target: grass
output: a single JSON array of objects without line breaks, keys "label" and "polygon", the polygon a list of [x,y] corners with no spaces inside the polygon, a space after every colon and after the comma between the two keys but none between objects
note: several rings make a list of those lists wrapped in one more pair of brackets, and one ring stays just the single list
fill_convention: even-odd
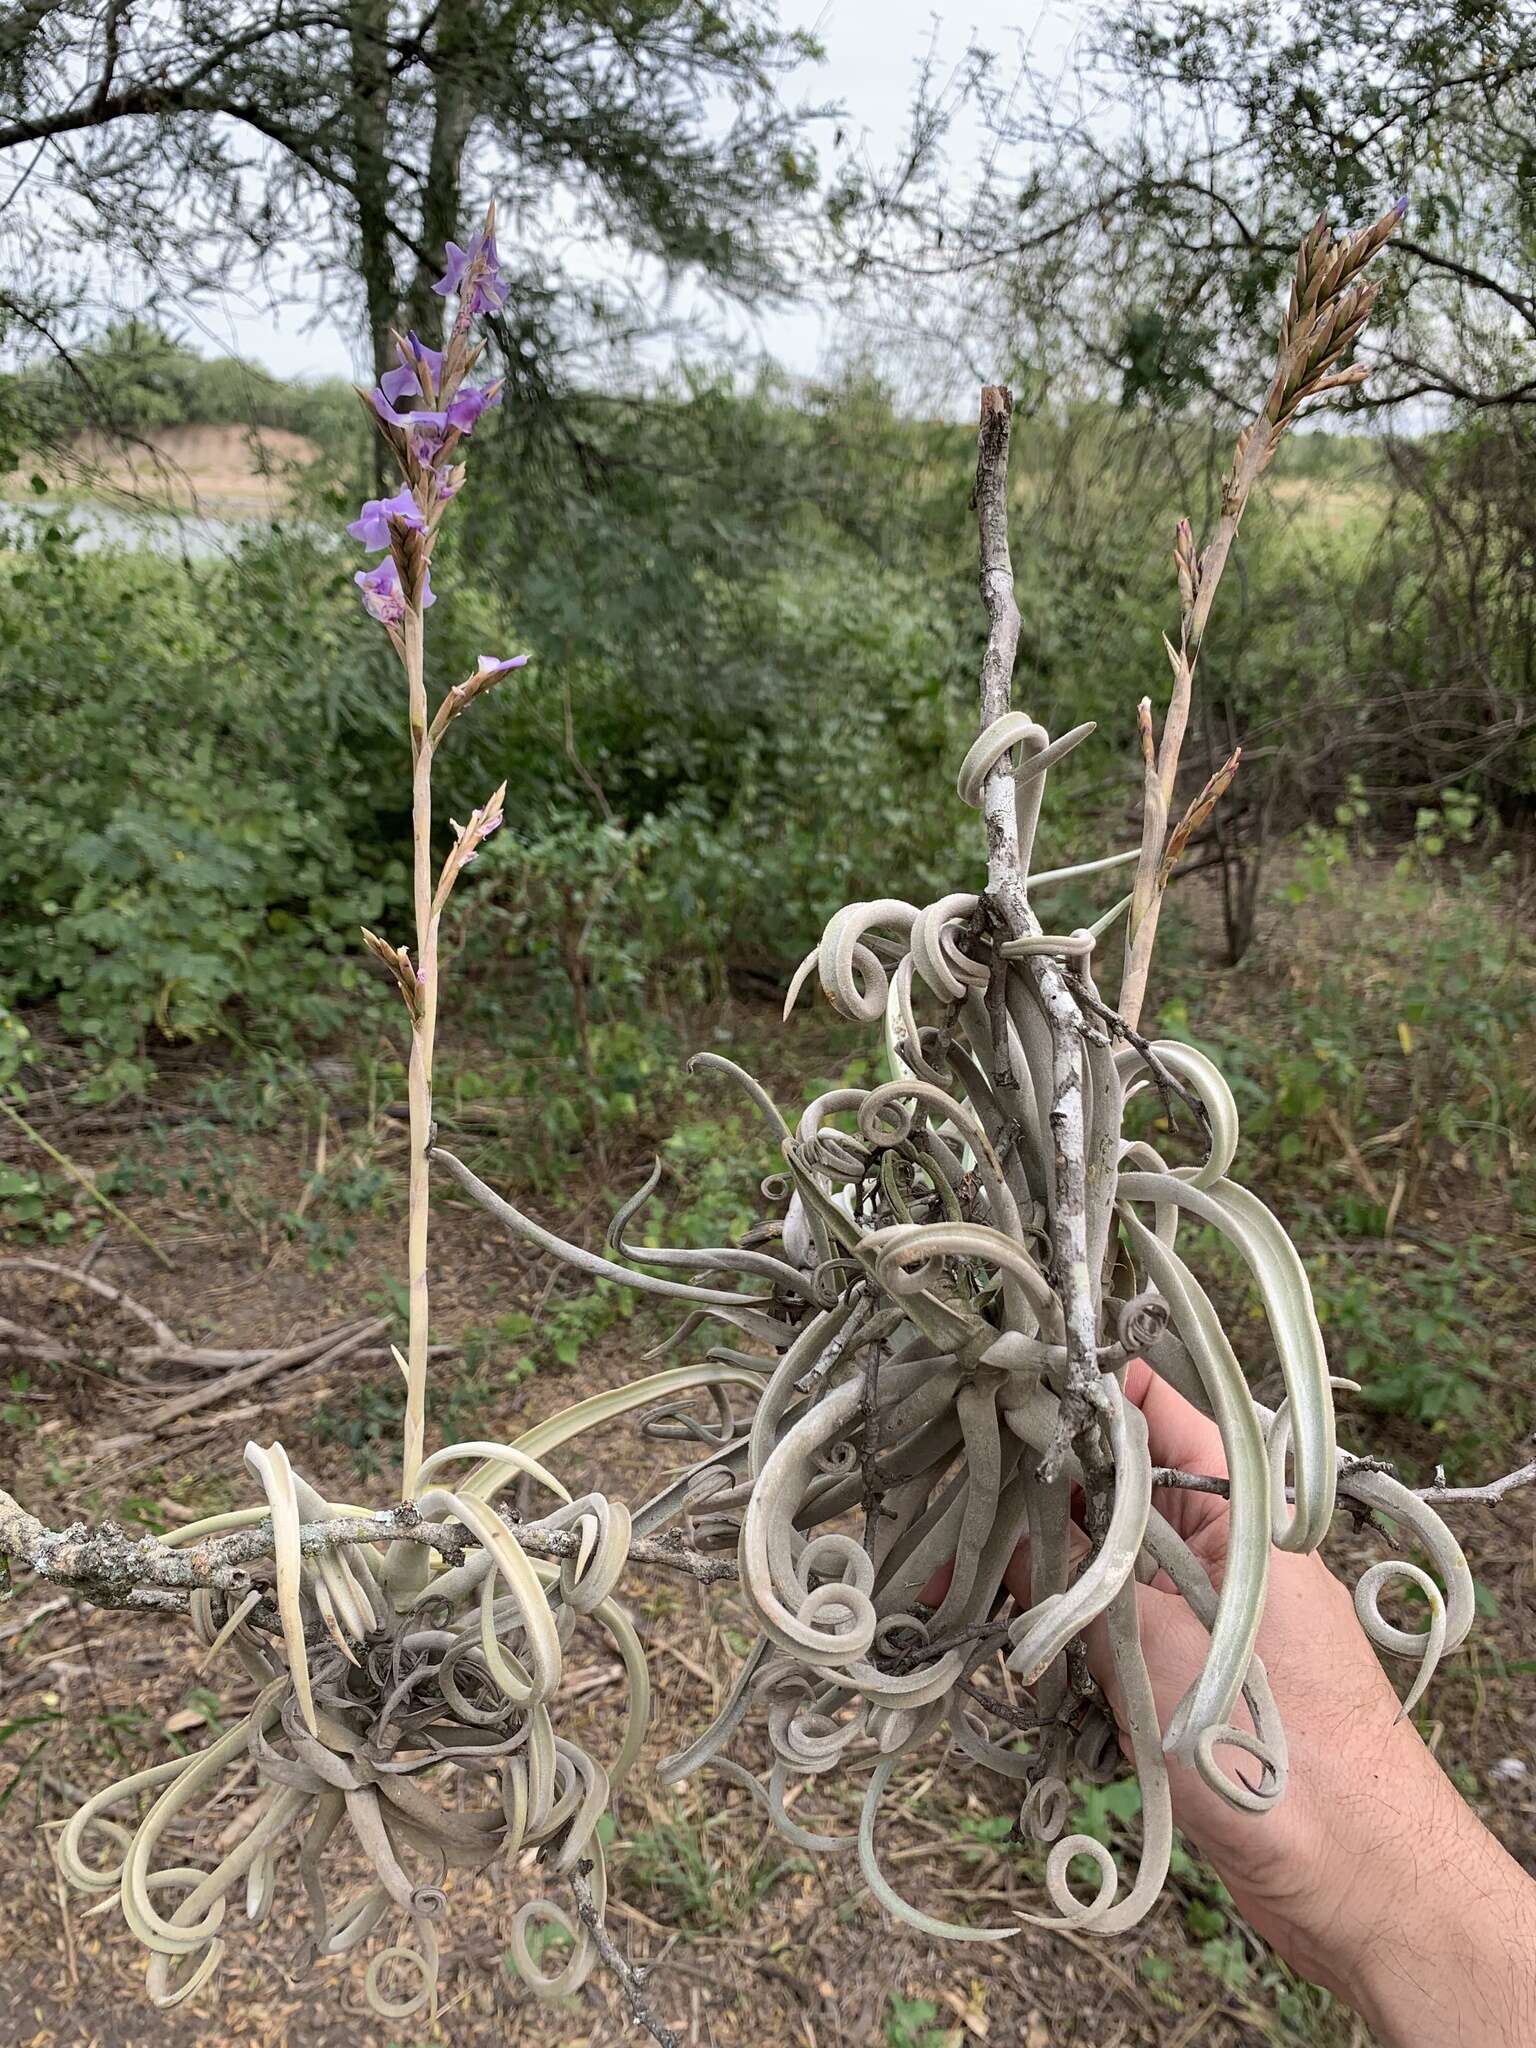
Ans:
[{"label": "grass", "polygon": [[653,1801],[648,1823],[627,1835],[622,1852],[622,1880],[635,1898],[648,1897],[650,1911],[667,1925],[715,1936],[750,1929],[757,1908],[778,1883],[791,1874],[815,1871],[809,1858],[788,1853],[782,1839],[770,1830],[754,1830],[756,1841],[743,1856],[738,1841],[720,1839],[734,1834],[735,1814],[725,1807],[710,1811],[708,1799],[692,1791],[674,1797],[666,1807]]}]

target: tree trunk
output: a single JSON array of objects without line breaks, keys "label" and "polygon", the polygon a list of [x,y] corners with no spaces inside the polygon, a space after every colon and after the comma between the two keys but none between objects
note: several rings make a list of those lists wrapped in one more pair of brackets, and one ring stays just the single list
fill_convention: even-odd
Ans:
[{"label": "tree trunk", "polygon": [[[391,365],[390,331],[397,314],[396,275],[392,249],[388,140],[391,92],[387,34],[388,0],[352,0],[348,13],[353,133],[352,157],[356,196],[357,268],[364,285],[368,333],[374,377],[379,378]],[[382,493],[389,476],[388,454],[381,440],[373,439],[375,480]]]},{"label": "tree trunk", "polygon": [[462,175],[465,150],[474,118],[477,96],[472,75],[484,22],[474,0],[442,0],[437,13],[432,56],[435,104],[423,205],[421,246],[427,259],[418,263],[406,306],[409,324],[430,346],[441,344],[446,302],[432,291],[443,246],[451,239],[463,243],[474,224],[463,219]]}]

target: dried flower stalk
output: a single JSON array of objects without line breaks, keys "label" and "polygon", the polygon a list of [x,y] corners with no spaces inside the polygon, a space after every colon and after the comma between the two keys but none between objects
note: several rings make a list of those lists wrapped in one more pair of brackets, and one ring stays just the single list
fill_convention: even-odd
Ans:
[{"label": "dried flower stalk", "polygon": [[[1272,460],[1287,429],[1307,402],[1362,382],[1369,373],[1364,365],[1339,366],[1354,347],[1380,290],[1361,273],[1406,217],[1407,201],[1403,198],[1371,227],[1336,239],[1321,217],[1300,245],[1287,310],[1281,325],[1275,374],[1260,413],[1239,434],[1230,468],[1221,485],[1219,518],[1210,542],[1197,554],[1189,520],[1180,518],[1175,532],[1174,561],[1180,600],[1179,644],[1164,640],[1174,679],[1160,744],[1154,741],[1150,700],[1143,699],[1137,712],[1144,762],[1142,843],[1127,928],[1125,967],[1118,999],[1120,1015],[1135,1026],[1144,1000],[1163,893],[1177,853],[1169,857],[1165,843],[1182,745],[1189,717],[1195,667],[1214,600],[1252,490]],[[1206,786],[1211,807],[1223,792]],[[1220,772],[1229,780],[1235,761]]]}]

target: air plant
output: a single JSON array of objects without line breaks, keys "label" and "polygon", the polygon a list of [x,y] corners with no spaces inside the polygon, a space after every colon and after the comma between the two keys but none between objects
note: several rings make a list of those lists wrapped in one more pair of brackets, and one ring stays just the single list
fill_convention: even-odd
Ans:
[{"label": "air plant", "polygon": [[[124,1918],[150,1952],[149,1994],[162,2007],[180,2003],[218,1968],[229,1895],[242,1886],[249,1919],[267,1916],[281,1859],[291,1854],[311,1910],[310,1956],[355,1949],[390,1919],[403,1931],[370,1957],[365,1990],[375,2012],[395,2020],[435,2006],[445,1875],[539,1847],[552,1877],[583,1867],[583,1894],[600,1917],[606,1882],[596,1824],[636,1759],[650,1715],[647,1668],[631,1623],[610,1597],[629,1554],[629,1512],[595,1493],[574,1500],[532,1444],[451,1444],[424,1456],[428,1337],[429,1154],[436,1023],[441,990],[439,930],[458,880],[502,821],[503,785],[460,826],[440,868],[432,853],[432,760],[454,719],[527,659],[487,657],[429,713],[423,645],[431,560],[441,519],[466,479],[460,448],[500,389],[466,382],[482,351],[473,322],[503,304],[492,215],[466,250],[451,244],[443,288],[460,300],[445,349],[397,337],[398,364],[364,400],[401,472],[401,490],[365,504],[348,532],[382,561],[355,577],[366,612],[383,626],[403,666],[412,761],[414,950],[365,931],[364,942],[396,981],[409,1025],[408,1350],[394,1355],[406,1383],[399,1532],[393,1542],[304,1547],[303,1526],[357,1512],[327,1501],[294,1470],[281,1443],[246,1447],[265,1504],[180,1527],[165,1542],[178,1551],[269,1521],[278,1646],[257,1626],[265,1600],[242,1567],[189,1595],[191,1622],[210,1654],[228,1648],[259,1689],[252,1710],[207,1750],[119,1781],[85,1803],[61,1837],[60,1868],[85,1890],[119,1890]],[[627,1726],[607,1766],[556,1731],[551,1713],[571,1632],[582,1617],[608,1632],[630,1681]],[[596,1956],[590,1929],[549,1899],[534,1897],[513,1918],[509,1941],[515,1967],[538,1990],[555,1996],[579,1987]],[[211,1871],[158,1863],[164,1831],[248,1761],[256,1767],[248,1827]],[[531,1558],[496,1509],[498,1493],[520,1478],[554,1500],[542,1532],[577,1539],[560,1563]],[[326,1881],[342,1837],[363,1851],[373,1882],[338,1905]],[[559,1969],[540,1969],[527,1935],[540,1922],[560,1929],[572,1946]],[[158,1796],[131,1831],[110,1817],[127,1802],[153,1790]],[[458,1551],[423,1540],[434,1513],[457,1525]],[[84,1843],[95,1834],[118,1844],[115,1862],[90,1861]],[[535,1434],[546,1451],[566,1435],[559,1418]],[[469,1796],[433,1795],[455,1773]]]},{"label": "air plant", "polygon": [[[1174,544],[1181,619],[1161,743],[1143,703],[1144,825],[1140,846],[1063,869],[1032,871],[1047,770],[1094,728],[1057,737],[1009,703],[1018,622],[1007,537],[1008,393],[984,392],[976,498],[988,619],[980,734],[959,768],[958,796],[985,817],[987,884],[921,905],[880,897],[839,910],[793,980],[788,1005],[813,977],[840,1017],[882,1032],[888,1080],[819,1094],[790,1124],[755,1078],[713,1053],[694,1064],[745,1093],[783,1151],[760,1222],[737,1243],[698,1251],[654,1249],[627,1235],[660,1170],[615,1216],[606,1258],[545,1230],[434,1141],[431,1099],[441,920],[459,875],[500,819],[501,791],[472,816],[435,875],[430,846],[432,757],[453,719],[516,664],[490,661],[428,713],[422,634],[437,525],[464,480],[458,449],[496,389],[470,390],[475,314],[499,303],[492,224],[452,261],[460,312],[441,354],[411,336],[370,407],[401,470],[401,493],[365,507],[354,532],[387,555],[357,581],[404,664],[414,768],[415,950],[367,935],[400,989],[410,1030],[410,1326],[401,1508],[374,1514],[327,1501],[292,1470],[280,1443],[246,1452],[265,1503],[177,1530],[165,1543],[187,1557],[191,1616],[202,1642],[235,1655],[259,1689],[251,1712],[205,1751],[128,1777],[91,1798],[65,1830],[60,1863],[77,1885],[118,1890],[162,2005],[185,1997],[217,1967],[232,1893],[260,1921],[287,1861],[310,1900],[314,1955],[354,1949],[389,1919],[403,1930],[369,1962],[366,1987],[377,2011],[400,2018],[432,2004],[452,1869],[479,1870],[537,1844],[548,1876],[594,1874],[574,1921],[548,1897],[521,1906],[510,1937],[515,1968],[540,1993],[575,1989],[602,1948],[603,1861],[595,1825],[641,1748],[650,1706],[644,1654],[613,1592],[628,1561],[738,1578],[759,1633],[714,1724],[659,1767],[667,1783],[708,1767],[751,1794],[798,1849],[852,1859],[883,1906],[927,1935],[1006,1940],[1015,1925],[952,1925],[900,1897],[879,1861],[881,1801],[904,1756],[953,1741],[1049,1850],[1041,1924],[1111,1935],[1134,1925],[1160,1894],[1171,1850],[1170,1754],[1238,1808],[1262,1814],[1285,1795],[1286,1740],[1255,1645],[1272,1551],[1316,1548],[1340,1498],[1395,1522],[1435,1566],[1382,1562],[1361,1578],[1356,1607],[1374,1643],[1417,1664],[1408,1706],[1472,1620],[1472,1582],[1457,1542],[1426,1500],[1336,1445],[1331,1378],[1303,1264],[1275,1215],[1231,1177],[1240,1138],[1232,1091],[1203,1052],[1137,1030],[1161,898],[1180,848],[1236,768],[1230,762],[1170,833],[1175,774],[1203,630],[1250,493],[1299,407],[1364,375],[1345,363],[1376,292],[1362,273],[1402,216],[1396,207],[1370,229],[1336,239],[1321,222],[1302,243],[1271,392],[1238,442],[1215,533],[1202,551],[1182,521]],[[435,1164],[522,1242],[683,1309],[682,1335],[714,1322],[730,1341],[568,1410],[511,1442],[451,1444],[426,1455],[428,1175]],[[1139,1355],[1219,1424],[1230,1475],[1231,1551],[1220,1588],[1155,1506],[1145,1424],[1121,1381]],[[1115,1726],[1079,1652],[1084,1629],[1106,1619],[1144,1815],[1139,1864],[1128,1881],[1098,1841],[1065,1832],[1069,1778],[1119,1769]],[[697,1443],[702,1455],[633,1511],[595,1492],[572,1500],[547,1460],[585,1431],[641,1409],[654,1436]],[[1240,1257],[1261,1299],[1286,1389],[1277,1410],[1254,1401],[1229,1333],[1179,1240],[1182,1222],[1215,1230]],[[608,1630],[629,1678],[629,1722],[606,1768],[556,1727],[562,1649],[583,1620]],[[1164,1729],[1137,1634],[1136,1578],[1164,1571],[1209,1633],[1205,1665]],[[255,1768],[246,1832],[211,1871],[160,1862],[166,1829],[248,1760]],[[1132,890],[1086,928],[1053,933],[1037,909],[1059,882],[1134,867]],[[861,1784],[858,1829],[823,1833],[790,1810],[798,1781],[837,1774]],[[1197,1158],[1177,1165],[1124,1127],[1127,1104],[1150,1089],[1198,1135]],[[342,1834],[362,1846],[374,1880],[338,1905],[328,1875]],[[1382,1615],[1383,1587],[1407,1580],[1425,1595],[1430,1626],[1411,1634]],[[561,1971],[541,1972],[526,1936],[534,1920],[561,1927],[573,1948]],[[540,1521],[509,1521],[498,1500],[520,1478],[556,1502]],[[1117,1004],[1097,984],[1105,939],[1121,919],[1128,928]],[[764,1726],[772,1760],[761,1776],[727,1752],[748,1720]],[[1027,1692],[1028,1720],[977,1681],[1001,1659]],[[1003,1576],[1021,1539],[1030,1540],[1030,1600],[1012,1608]],[[1073,1489],[1081,1489],[1089,1547],[1072,1559]],[[1068,1882],[1079,1855],[1098,1873],[1086,1900]],[[135,1826],[112,1817],[142,1792],[156,1798]],[[270,1558],[272,1599],[240,1560]],[[90,1835],[117,1843],[113,1863],[87,1860]],[[471,1796],[441,1795],[451,1771]]]}]

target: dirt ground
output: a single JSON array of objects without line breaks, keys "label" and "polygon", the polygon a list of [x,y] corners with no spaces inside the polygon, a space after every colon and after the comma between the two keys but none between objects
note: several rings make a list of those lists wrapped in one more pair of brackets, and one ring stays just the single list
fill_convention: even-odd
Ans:
[{"label": "dirt ground", "polygon": [[81,491],[108,501],[129,497],[137,506],[210,515],[272,517],[290,502],[292,474],[314,459],[316,451],[306,438],[287,429],[198,424],[161,427],[127,440],[93,430],[76,436],[68,452],[51,454],[40,465],[51,489]]},{"label": "dirt ground", "polygon": [[[933,2048],[989,2042],[1015,2048],[1231,2048],[1270,2041],[1366,2046],[1351,2017],[1281,1982],[1260,1943],[1232,1920],[1213,1959],[1199,1884],[1177,1883],[1135,1934],[1108,1942],[1026,1928],[1011,1942],[939,1947],[892,1925],[845,1865],[814,1870],[769,1832],[740,1794],[702,1777],[667,1795],[640,1766],[620,1813],[609,1927],[636,1960],[655,1960],[654,2002],[692,2048],[756,2043]],[[142,1955],[110,1904],[100,1911],[58,1881],[50,1844],[78,1798],[110,1777],[166,1757],[241,1707],[250,1689],[222,1665],[201,1673],[184,1625],[81,1611],[24,1582],[0,1613],[0,2041],[53,2048],[415,2048],[429,2040],[469,2048],[603,2048],[635,2037],[603,1975],[560,2006],[535,2003],[505,1966],[507,1920],[539,1881],[526,1867],[466,1887],[445,1961],[440,2021],[391,2029],[369,2015],[354,1958],[290,1976],[299,1924],[288,1889],[261,1930],[234,1925],[216,1984],[173,2013],[157,2014],[144,1999]],[[56,1521],[127,1502],[140,1519],[172,1521],[248,1498],[239,1458],[247,1434],[282,1435],[300,1469],[340,1496],[389,1498],[391,1474],[360,1478],[353,1446],[320,1423],[353,1413],[389,1363],[355,1358],[330,1371],[296,1371],[134,1442],[145,1404],[171,1388],[130,1386],[109,1370],[41,1371],[0,1410],[0,1469],[28,1505]],[[298,1237],[264,1231],[219,1199],[205,1159],[178,1124],[199,1071],[194,1061],[167,1083],[163,1131],[87,1114],[69,1128],[69,1152],[88,1167],[148,1152],[166,1177],[164,1191],[133,1198],[133,1216],[170,1254],[168,1270],[114,1224],[92,1269],[147,1302],[178,1330],[224,1345],[288,1343],[372,1306],[382,1274],[399,1270],[400,1218],[392,1196],[354,1220],[352,1248],[315,1272]],[[1433,1686],[1430,1740],[1502,1840],[1536,1867],[1536,1775],[1493,1771],[1497,1760],[1532,1758],[1533,1680],[1504,1672],[1536,1643],[1536,1560],[1529,1493],[1460,1522],[1488,1612]],[[881,1853],[892,1879],[932,1910],[1006,1916],[1043,1906],[1029,1859],[981,1829],[997,1810],[961,1760],[934,1751],[888,1808]],[[746,1641],[744,1616],[729,1590],[635,1580],[631,1604],[650,1651],[659,1698],[648,1758],[674,1747],[720,1705]],[[434,1334],[450,1342],[512,1308],[547,1318],[565,1283],[477,1212],[456,1206],[439,1211]],[[635,1371],[649,1329],[629,1324],[511,1386],[498,1352],[440,1368],[474,1409],[476,1433],[498,1438]],[[46,1274],[0,1274],[0,1311],[81,1338],[110,1363],[134,1334],[118,1315]],[[239,1132],[244,1207],[264,1188],[290,1215],[314,1176],[320,1133],[309,1116],[302,1131]],[[400,1128],[341,1089],[325,1136],[326,1156],[401,1166]],[[619,1424],[603,1447],[603,1485],[620,1494],[650,1490],[683,1447],[643,1441]],[[595,1639],[572,1650],[567,1683],[599,1737],[619,1709],[618,1674]],[[601,1242],[605,1189],[572,1187],[562,1220],[589,1243]],[[238,1784],[186,1845],[193,1861],[239,1818]],[[1374,1554],[1340,1519],[1339,1565]],[[640,1160],[609,1163],[608,1187],[632,1187]],[[586,1442],[562,1473],[573,1487],[593,1470]],[[83,1238],[44,1256],[79,1261]]]}]

